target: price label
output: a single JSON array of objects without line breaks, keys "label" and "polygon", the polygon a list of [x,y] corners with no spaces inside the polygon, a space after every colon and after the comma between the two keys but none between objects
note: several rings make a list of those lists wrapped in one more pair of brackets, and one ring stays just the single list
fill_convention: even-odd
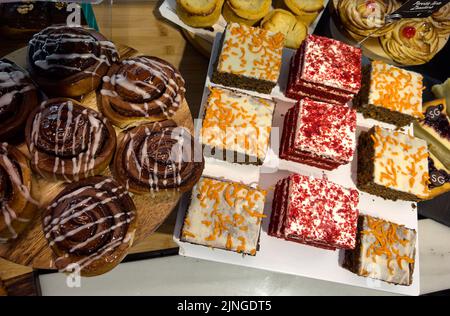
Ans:
[{"label": "price label", "polygon": [[449,0],[431,1],[409,0],[400,7],[400,8],[389,15],[386,16],[386,20],[395,20],[405,18],[424,18],[430,16],[434,12],[438,10],[443,6],[449,2]]}]

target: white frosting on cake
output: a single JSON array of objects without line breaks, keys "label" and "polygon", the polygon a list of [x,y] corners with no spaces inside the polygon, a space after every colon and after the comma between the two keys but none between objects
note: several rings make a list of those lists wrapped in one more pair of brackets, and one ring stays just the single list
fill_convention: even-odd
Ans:
[{"label": "white frosting on cake", "polygon": [[379,127],[375,127],[375,133],[371,136],[375,143],[374,150],[374,183],[396,190],[412,194],[419,197],[423,197],[427,195],[428,191],[428,150],[426,141],[400,132],[383,129]]},{"label": "white frosting on cake", "polygon": [[364,276],[389,282],[398,284],[407,285],[411,284],[411,268],[415,258],[415,252],[416,234],[415,230],[409,229],[402,226],[368,216],[364,216],[360,245],[360,263],[357,273]]},{"label": "white frosting on cake", "polygon": [[193,190],[191,203],[187,213],[181,234],[184,241],[202,245],[255,255],[258,243],[261,225],[261,219],[265,216],[263,215],[265,196],[265,191],[251,188],[245,185],[233,182],[221,181],[209,178],[202,178],[195,186]]},{"label": "white frosting on cake", "polygon": [[423,86],[422,81],[423,77],[417,73],[398,68],[380,61],[373,61],[372,66],[368,103],[373,105],[419,118],[422,116],[422,90]]},{"label": "white frosting on cake", "polygon": [[260,28],[256,28],[236,23],[230,23],[225,32],[221,53],[219,57],[218,68],[218,72],[230,73],[246,77],[262,80],[270,81],[276,83],[280,72],[282,60],[282,51],[284,44],[284,36],[280,33],[272,33],[266,30]]},{"label": "white frosting on cake", "polygon": [[269,143],[272,122],[272,118],[275,105],[273,101],[251,96],[246,94],[238,93],[229,90],[217,88],[211,88],[210,94],[207,103],[205,115],[201,132],[201,143],[217,149],[235,152],[257,158],[263,161],[265,158]]}]

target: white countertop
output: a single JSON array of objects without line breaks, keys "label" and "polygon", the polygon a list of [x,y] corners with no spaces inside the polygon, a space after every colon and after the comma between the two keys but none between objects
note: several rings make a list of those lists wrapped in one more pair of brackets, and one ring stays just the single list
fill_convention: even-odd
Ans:
[{"label": "white countertop", "polygon": [[[180,256],[171,256],[160,258],[121,264],[111,272],[99,277],[81,279],[81,287],[68,288],[65,275],[57,273],[39,276],[43,295],[195,295],[203,296],[208,295],[220,296],[235,295],[263,296],[278,295],[391,295],[387,293],[328,282],[249,268],[188,258]],[[450,228],[430,220],[421,220],[419,223],[421,283],[421,293],[427,293],[450,288]]]}]

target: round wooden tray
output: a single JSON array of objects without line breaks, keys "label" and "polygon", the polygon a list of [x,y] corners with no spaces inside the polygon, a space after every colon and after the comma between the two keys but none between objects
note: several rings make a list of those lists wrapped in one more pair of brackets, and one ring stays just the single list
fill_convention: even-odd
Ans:
[{"label": "round wooden tray", "polygon": [[[56,257],[48,245],[42,229],[40,212],[39,211],[26,230],[15,240],[7,244],[0,244],[0,256],[15,263],[39,269],[56,269],[54,265]],[[181,193],[176,193],[166,200],[160,200],[156,201],[149,195],[134,195],[132,197],[137,209],[137,229],[133,246],[137,245],[154,232],[164,221],[177,205],[181,197]],[[45,205],[55,197],[64,187],[64,183],[49,181],[39,177],[34,176],[33,180],[32,193],[38,200],[41,205]],[[191,113],[187,102],[184,102],[180,108],[172,118],[179,126],[183,126],[193,132],[193,122]],[[26,69],[26,56],[27,48],[24,47],[4,57],[12,61]],[[97,104],[97,97],[96,92],[91,92],[83,97],[80,102],[87,107],[91,108],[98,111]],[[117,48],[122,59],[128,58],[139,54],[135,49],[119,44]],[[23,153],[29,157],[29,153],[25,143],[17,146]],[[109,167],[102,175],[110,176],[111,174]],[[118,135],[121,131],[119,128],[115,128]]]}]

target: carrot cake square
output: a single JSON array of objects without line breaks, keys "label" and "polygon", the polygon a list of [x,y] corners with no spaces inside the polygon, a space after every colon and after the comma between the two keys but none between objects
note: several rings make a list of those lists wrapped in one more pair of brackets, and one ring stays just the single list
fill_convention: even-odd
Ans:
[{"label": "carrot cake square", "polygon": [[281,68],[282,62],[282,52],[284,44],[284,35],[281,33],[272,33],[261,28],[256,28],[241,24],[235,23],[229,23],[223,35],[221,51],[212,78],[212,82],[226,86],[261,92],[269,95],[277,83]]},{"label": "carrot cake square", "polygon": [[343,267],[360,276],[377,279],[394,284],[408,286],[412,284],[413,275],[415,263],[416,241],[417,235],[415,230],[404,226],[366,215],[360,215],[358,222],[357,242],[354,250],[346,250],[344,257]]},{"label": "carrot cake square", "polygon": [[423,78],[420,74],[393,66],[381,61],[373,61],[369,67],[364,69],[363,74],[363,87],[359,96],[355,99],[355,103],[364,116],[370,118],[399,126],[403,126],[410,123],[415,119],[423,118],[422,105]]},{"label": "carrot cake square", "polygon": [[204,152],[205,156],[209,156],[224,160],[233,163],[252,164],[261,165],[265,159],[269,144],[272,125],[273,114],[275,105],[273,101],[226,89],[212,87],[207,102],[200,135],[200,141],[204,147]]},{"label": "carrot cake square", "polygon": [[357,179],[357,185],[360,190],[388,199],[398,200],[420,201],[428,196],[429,172],[428,158],[429,154],[426,141],[397,131],[389,130],[374,126],[367,132],[362,132],[359,137],[358,150]]},{"label": "carrot cake square", "polygon": [[187,242],[252,255],[256,255],[258,246],[264,207],[266,192],[262,190],[253,188],[239,183],[219,180],[203,177],[194,187],[192,194],[191,202],[187,212],[181,234],[181,240]]}]

